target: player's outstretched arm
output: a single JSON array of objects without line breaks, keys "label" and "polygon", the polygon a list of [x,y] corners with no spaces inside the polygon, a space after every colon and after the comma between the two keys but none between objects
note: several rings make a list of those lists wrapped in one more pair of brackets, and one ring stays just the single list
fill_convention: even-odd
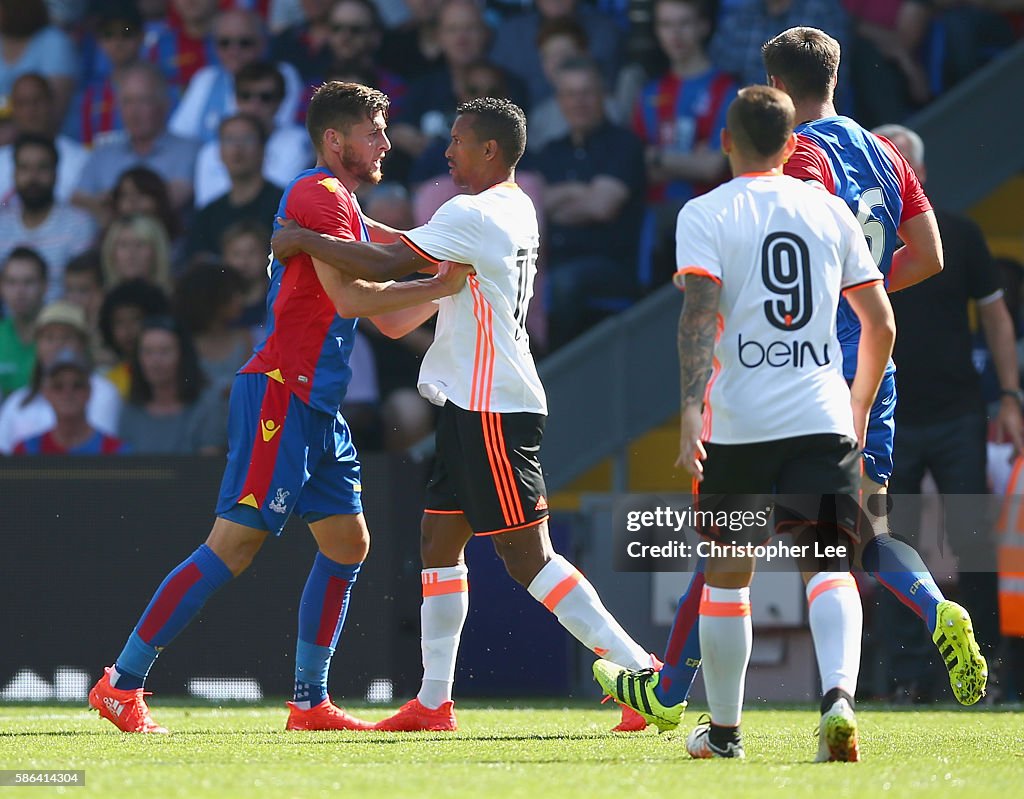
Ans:
[{"label": "player's outstretched arm", "polygon": [[911,217],[898,228],[898,233],[905,246],[895,252],[887,281],[887,290],[892,293],[916,284],[942,271],[943,267],[943,256],[941,239],[934,212],[929,210]]},{"label": "player's outstretched arm", "polygon": [[859,286],[843,294],[859,319],[861,326],[856,373],[851,386],[851,402],[854,413],[855,429],[860,447],[864,446],[869,413],[874,402],[893,348],[896,332],[895,320],[891,306],[881,281]]},{"label": "player's outstretched arm", "polygon": [[707,456],[700,438],[703,425],[702,408],[705,390],[712,371],[721,285],[716,279],[696,274],[688,274],[685,278],[685,299],[679,322],[677,337],[681,393],[681,423],[680,446],[676,466],[684,469],[699,482],[703,475],[702,462]]},{"label": "player's outstretched arm", "polygon": [[380,283],[351,278],[314,257],[313,264],[321,283],[334,305],[339,315],[346,318],[375,317],[419,306],[456,293],[464,287],[466,279],[473,271],[472,267],[461,264],[450,264],[435,277],[398,283]]},{"label": "player's outstretched arm", "polygon": [[273,235],[271,242],[275,258],[282,260],[300,252],[305,252],[318,261],[355,278],[377,282],[395,280],[434,265],[400,241],[389,244],[378,244],[356,241],[343,240],[302,227],[293,221],[278,218],[278,222],[281,226]]}]

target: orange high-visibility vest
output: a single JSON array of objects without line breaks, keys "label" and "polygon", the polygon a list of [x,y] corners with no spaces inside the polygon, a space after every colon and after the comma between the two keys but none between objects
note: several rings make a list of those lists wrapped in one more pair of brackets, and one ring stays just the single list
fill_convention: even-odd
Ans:
[{"label": "orange high-visibility vest", "polygon": [[1024,467],[1024,456],[1017,458],[1012,470],[997,525],[998,540],[997,553],[999,608],[1001,633],[1005,636],[1024,637]]}]

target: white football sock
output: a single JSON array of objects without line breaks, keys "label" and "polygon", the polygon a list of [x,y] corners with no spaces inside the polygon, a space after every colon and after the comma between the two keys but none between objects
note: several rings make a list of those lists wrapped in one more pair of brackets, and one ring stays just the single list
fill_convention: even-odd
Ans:
[{"label": "white football sock", "polygon": [[451,700],[457,655],[462,629],[468,614],[469,604],[467,566],[456,566],[422,570],[423,601],[421,607],[421,645],[423,665],[423,681],[417,699],[427,708],[434,709]]},{"label": "white football sock", "polygon": [[745,677],[752,646],[752,630],[750,613],[749,588],[727,589],[705,585],[701,598],[699,631],[705,690],[713,723],[720,726],[738,726],[741,718],[745,684]]},{"label": "white football sock", "polygon": [[596,591],[586,578],[562,556],[556,554],[541,570],[530,583],[528,591],[535,599],[543,604],[574,637],[599,656],[630,669],[642,669],[651,666],[651,656],[631,638],[605,608]]},{"label": "white football sock", "polygon": [[809,609],[809,621],[821,678],[822,695],[834,688],[840,688],[851,696],[855,696],[860,664],[863,618],[862,605],[855,580],[848,572],[819,572],[807,583],[806,592]]}]

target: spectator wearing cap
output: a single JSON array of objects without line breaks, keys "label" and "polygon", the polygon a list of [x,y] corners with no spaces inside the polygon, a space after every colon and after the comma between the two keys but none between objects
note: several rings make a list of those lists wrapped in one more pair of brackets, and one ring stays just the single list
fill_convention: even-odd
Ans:
[{"label": "spectator wearing cap", "polygon": [[46,431],[18,442],[13,449],[14,455],[101,455],[122,453],[125,447],[118,438],[103,433],[92,426],[87,418],[87,408],[91,392],[91,368],[86,358],[74,349],[70,348],[59,352],[53,361],[42,373],[41,394],[53,409],[56,421],[53,427]]},{"label": "spectator wearing cap", "polygon": [[81,142],[90,146],[117,131],[123,130],[123,123],[115,94],[115,86],[126,67],[140,62],[144,35],[143,19],[133,0],[104,0],[96,11],[94,31],[83,41],[83,64],[84,86],[76,102],[72,128]]},{"label": "spectator wearing cap", "polygon": [[[262,171],[267,182],[280,186],[287,186],[298,173],[313,165],[315,159],[308,133],[304,127],[291,121],[285,122],[278,119],[278,112],[285,95],[285,81],[277,67],[269,61],[260,61],[242,68],[235,79],[236,96],[238,113],[250,115],[260,120],[269,135],[265,144]],[[231,180],[221,155],[221,141],[211,141],[203,145],[197,158],[195,181],[195,206],[199,210],[231,189]],[[266,220],[268,231],[272,220]]]},{"label": "spectator wearing cap", "polygon": [[[57,200],[61,202],[69,201],[89,154],[82,144],[69,137],[57,133],[58,123],[55,110],[53,89],[47,80],[39,73],[25,73],[15,80],[10,97],[10,107],[15,136],[26,133],[52,138],[58,152],[56,181],[54,193]],[[13,143],[0,148],[0,203],[7,203],[15,198],[14,171],[14,152]]]},{"label": "spectator wearing cap", "polygon": [[[221,120],[237,111],[235,80],[241,69],[262,59],[266,53],[267,42],[261,20],[254,12],[242,10],[228,10],[219,14],[214,23],[214,40],[219,62],[204,67],[195,74],[170,119],[169,130],[179,136],[206,142],[216,139]],[[278,107],[276,121],[282,124],[296,121],[302,94],[302,81],[297,70],[290,64],[282,62],[276,65],[285,82],[284,96]]]},{"label": "spectator wearing cap", "polygon": [[263,222],[269,231],[275,217],[283,190],[265,179],[263,172],[266,133],[259,119],[249,115],[239,114],[225,119],[221,125],[220,144],[221,156],[230,177],[230,189],[197,213],[190,229],[186,249],[187,257],[203,252],[220,256],[220,236],[227,227],[244,219],[253,219]]},{"label": "spectator wearing cap", "polygon": [[109,211],[109,194],[123,171],[136,166],[147,166],[167,181],[173,208],[180,210],[192,204],[193,180],[198,143],[169,133],[166,124],[169,100],[165,79],[153,65],[144,61],[126,67],[116,83],[116,98],[125,130],[94,147],[72,198],[74,203],[88,211],[98,220],[105,221]]},{"label": "spectator wearing cap", "polygon": [[0,399],[29,383],[35,359],[34,326],[42,307],[46,286],[46,264],[38,254],[27,248],[19,247],[12,252],[0,268],[0,302],[5,310],[5,316],[0,319]]},{"label": "spectator wearing cap", "polygon": [[[43,374],[63,350],[71,349],[85,359],[89,344],[89,332],[84,313],[81,308],[63,301],[56,301],[44,307],[36,322],[35,331],[36,360],[30,383],[12,393],[0,406],[0,454],[10,454],[17,442],[33,437],[53,428],[57,422],[54,410],[41,391]],[[86,414],[91,426],[107,434],[115,435],[122,404],[116,388],[104,378],[91,371],[90,376],[90,395],[86,408]]]},{"label": "spectator wearing cap", "polygon": [[63,287],[63,273],[67,261],[91,247],[96,235],[96,226],[87,214],[55,197],[56,177],[59,158],[53,139],[35,133],[24,133],[17,138],[13,146],[14,158],[14,179],[17,202],[0,210],[0,260],[17,246],[28,246],[40,254],[47,263],[48,273],[47,301],[60,297]]}]

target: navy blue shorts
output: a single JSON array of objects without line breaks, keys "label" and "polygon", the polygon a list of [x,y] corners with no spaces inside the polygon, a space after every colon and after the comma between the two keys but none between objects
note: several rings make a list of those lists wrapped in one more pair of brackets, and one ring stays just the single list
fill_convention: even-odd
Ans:
[{"label": "navy blue shorts", "polygon": [[308,523],[339,514],[357,514],[362,512],[360,466],[348,426],[341,414],[332,415],[313,409],[289,391],[285,385],[262,374],[239,374],[234,379],[229,404],[227,463],[216,509],[216,515],[243,525],[280,534],[289,516],[295,511]]},{"label": "navy blue shorts", "polygon": [[870,414],[865,447],[863,451],[864,473],[875,482],[885,486],[893,473],[893,449],[895,425],[894,417],[897,399],[895,372],[884,376]]}]

